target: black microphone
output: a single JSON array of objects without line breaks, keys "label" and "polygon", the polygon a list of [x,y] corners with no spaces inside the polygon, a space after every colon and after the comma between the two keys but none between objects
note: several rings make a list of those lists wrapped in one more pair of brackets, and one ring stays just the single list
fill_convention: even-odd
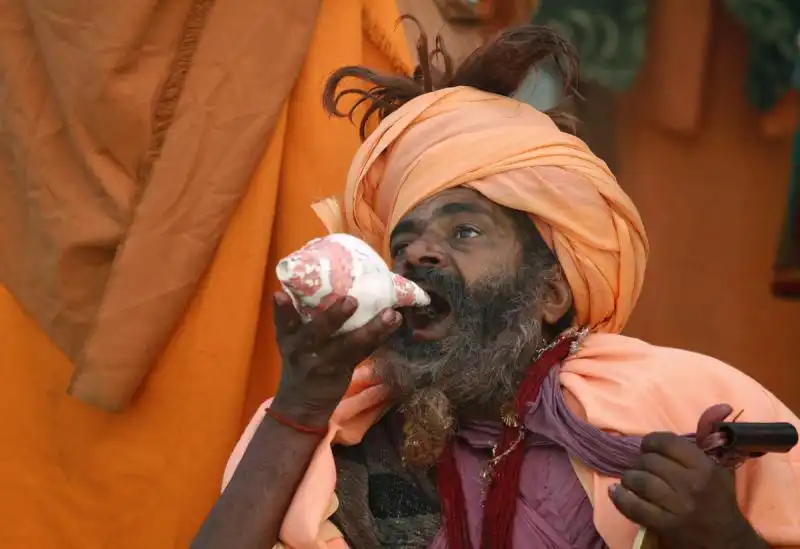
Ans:
[{"label": "black microphone", "polygon": [[783,422],[769,423],[720,422],[713,425],[714,432],[721,434],[724,440],[724,444],[719,450],[752,457],[759,457],[767,453],[789,453],[798,443],[798,431],[792,424]]}]

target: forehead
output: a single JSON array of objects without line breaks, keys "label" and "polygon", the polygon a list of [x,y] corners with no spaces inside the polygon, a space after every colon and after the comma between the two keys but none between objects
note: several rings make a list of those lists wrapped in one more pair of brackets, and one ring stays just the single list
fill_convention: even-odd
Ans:
[{"label": "forehead", "polygon": [[475,190],[463,187],[445,190],[431,197],[413,209],[401,219],[399,223],[411,221],[424,222],[436,217],[461,213],[478,213],[490,216],[498,220],[506,218],[502,207],[489,200]]}]

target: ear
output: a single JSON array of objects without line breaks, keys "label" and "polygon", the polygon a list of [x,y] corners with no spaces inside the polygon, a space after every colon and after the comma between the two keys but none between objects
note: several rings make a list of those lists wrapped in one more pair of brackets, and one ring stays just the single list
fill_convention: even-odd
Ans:
[{"label": "ear", "polygon": [[560,276],[548,282],[548,290],[546,298],[543,301],[541,310],[542,318],[545,324],[551,325],[555,324],[565,316],[572,306],[573,302],[573,297],[569,285],[563,276]]}]

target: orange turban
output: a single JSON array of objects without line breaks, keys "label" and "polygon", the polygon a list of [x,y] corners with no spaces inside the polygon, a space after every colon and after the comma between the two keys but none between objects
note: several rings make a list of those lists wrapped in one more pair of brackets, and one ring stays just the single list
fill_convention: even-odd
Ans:
[{"label": "orange turban", "polygon": [[597,331],[620,332],[625,325],[641,291],[648,250],[646,234],[638,212],[604,162],[594,155],[580,139],[561,131],[547,115],[520,101],[460,86],[429,93],[416,98],[383,120],[360,148],[352,164],[347,183],[343,211],[330,200],[313,206],[330,231],[352,233],[387,255],[389,234],[398,221],[418,204],[441,191],[458,186],[470,187],[497,204],[530,213],[538,228],[559,261],[574,296],[577,323]]}]

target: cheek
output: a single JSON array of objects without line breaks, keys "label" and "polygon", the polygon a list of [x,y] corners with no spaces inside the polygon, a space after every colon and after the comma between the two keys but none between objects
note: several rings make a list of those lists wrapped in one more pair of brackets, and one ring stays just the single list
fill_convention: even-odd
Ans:
[{"label": "cheek", "polygon": [[516,246],[510,246],[495,242],[488,242],[481,246],[474,248],[468,252],[454,254],[454,261],[465,280],[469,284],[497,274],[515,272],[519,269],[521,262],[521,250]]},{"label": "cheek", "polygon": [[476,261],[467,259],[462,261],[456,261],[456,266],[466,286],[469,287],[478,282],[486,278],[490,271],[485,265],[482,265]]}]

